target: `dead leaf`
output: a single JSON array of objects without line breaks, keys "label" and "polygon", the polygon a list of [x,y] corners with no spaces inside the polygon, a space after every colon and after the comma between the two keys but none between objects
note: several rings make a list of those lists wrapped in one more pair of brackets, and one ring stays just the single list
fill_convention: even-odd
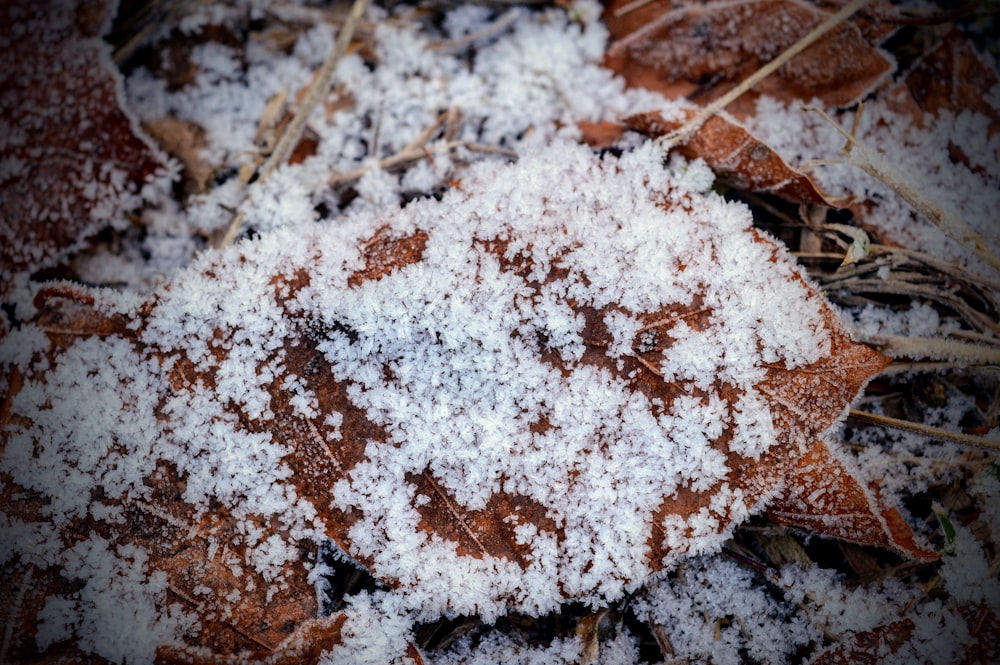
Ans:
[{"label": "dead leaf", "polygon": [[110,20],[113,3],[43,5],[22,1],[4,3],[0,10],[0,115],[3,119],[0,142],[0,197],[3,201],[0,232],[0,299],[8,298],[14,273],[50,266],[81,246],[86,238],[107,225],[122,227],[130,224],[124,213],[139,206],[153,190],[143,192],[144,187],[166,187],[162,156],[137,129],[134,119],[122,109],[121,79],[110,58],[110,47],[99,39]]},{"label": "dead leaf", "polygon": [[[545,613],[567,599],[616,599],[657,570],[719,546],[737,524],[772,502],[780,517],[826,533],[921,556],[903,522],[886,524],[887,509],[818,442],[886,358],[848,338],[834,313],[772,240],[752,229],[746,212],[682,183],[711,176],[701,165],[670,176],[652,152],[599,161],[574,145],[555,155],[524,156],[515,167],[474,169],[443,201],[414,202],[397,214],[328,227],[309,225],[210,255],[142,303],[108,292],[57,288],[39,298],[39,322],[24,327],[34,346],[6,368],[0,456],[4,517],[19,526],[18,553],[3,569],[4,582],[28,590],[13,614],[21,629],[2,655],[16,663],[56,656],[138,660],[153,649],[165,660],[198,662],[254,652],[281,663],[313,632],[317,601],[308,578],[319,540],[329,536],[357,561],[432,613]],[[145,642],[81,643],[84,623],[102,637],[119,605],[150,626]],[[65,605],[76,618],[52,629],[50,617]]]},{"label": "dead leaf", "polygon": [[789,481],[783,492],[768,507],[768,515],[774,522],[796,525],[827,536],[858,543],[892,549],[923,558],[934,559],[937,555],[916,543],[910,528],[897,509],[886,504],[875,486],[866,485],[858,481],[855,473],[826,446],[817,441],[810,450],[789,471]]},{"label": "dead leaf", "polygon": [[162,149],[179,160],[184,168],[185,191],[193,194],[205,192],[213,176],[214,168],[200,155],[205,146],[205,133],[203,128],[191,122],[171,117],[167,117],[145,124],[145,130]]},{"label": "dead leaf", "polygon": [[[832,12],[810,3],[782,0],[688,3],[680,7],[667,0],[654,0],[630,10],[637,3],[615,0],[606,5],[604,17],[611,34],[605,64],[625,78],[629,85],[659,91],[669,98],[687,97],[704,104],[720,96],[807,34]],[[891,57],[868,41],[854,21],[847,21],[826,35],[730,106],[733,114],[752,113],[755,96],[768,95],[784,101],[806,101],[816,97],[828,106],[841,107],[851,105],[882,82],[895,66]],[[884,37],[883,32],[868,33],[872,36]]]},{"label": "dead leaf", "polygon": [[[721,116],[713,116],[687,142],[677,146],[676,150],[690,159],[701,158],[706,161],[722,182],[737,189],[774,194],[793,202],[818,204],[834,207],[844,207],[850,201],[829,196],[807,175],[791,167],[772,149],[741,126]],[[678,119],[668,120],[656,112],[637,114],[624,119],[623,123],[628,127],[655,139],[679,128],[697,112],[691,108]]]},{"label": "dead leaf", "polygon": [[991,102],[989,92],[1000,83],[1000,76],[995,67],[985,61],[972,44],[959,30],[953,30],[948,33],[927,53],[916,64],[899,83],[886,92],[885,99],[890,108],[911,118],[917,126],[926,127],[947,111],[955,115],[973,113],[980,114],[988,119],[984,141],[952,141],[948,147],[951,161],[963,164],[975,172],[988,175],[991,161],[984,146],[1000,129],[1000,109]]},{"label": "dead leaf", "polygon": [[1000,111],[988,99],[988,94],[1000,81],[1000,77],[995,68],[986,63],[969,40],[957,29],[948,34],[906,74],[903,83],[913,99],[926,114],[938,115],[943,109],[957,112],[968,110],[983,114],[991,119],[990,136],[1000,128]]}]

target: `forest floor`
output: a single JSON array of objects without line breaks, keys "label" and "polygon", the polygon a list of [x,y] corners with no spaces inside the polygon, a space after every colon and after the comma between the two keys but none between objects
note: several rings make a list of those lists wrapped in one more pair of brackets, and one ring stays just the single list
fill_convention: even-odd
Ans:
[{"label": "forest floor", "polygon": [[[0,14],[0,68],[8,71],[0,112],[10,131],[0,141],[2,275],[0,492],[2,508],[0,662],[220,662],[235,655],[268,662],[587,663],[995,663],[1000,661],[1000,74],[996,64],[996,2],[953,10],[950,3],[791,1],[476,3],[314,4],[182,0],[40,15],[17,1]],[[677,183],[709,173],[714,182],[676,185],[687,203],[712,200],[745,212],[798,271],[852,341],[884,354],[854,379],[862,391],[796,417],[824,422],[821,448],[835,451],[824,473],[849,475],[866,506],[859,517],[818,503],[787,519],[759,507],[720,528],[649,578],[625,578],[617,593],[562,593],[564,602],[532,612],[527,601],[462,613],[406,601],[407,580],[365,549],[358,525],[314,546],[309,577],[293,583],[319,594],[303,606],[281,606],[244,584],[241,612],[264,614],[268,621],[230,620],[239,639],[216,641],[220,613],[200,609],[194,591],[170,581],[155,594],[94,595],[100,566],[79,551],[92,529],[111,544],[109,559],[151,573],[137,582],[122,572],[109,583],[154,589],[157,571],[178,572],[200,564],[108,536],[93,501],[89,517],[52,517],[59,491],[24,479],[45,455],[43,417],[32,426],[24,386],[55,382],[58,353],[70,353],[66,335],[125,338],[165,364],[171,343],[137,341],[155,321],[153,309],[207,271],[281,251],[282,238],[410,210],[417,229],[432,203],[489,188],[490,168],[576,158],[578,145],[606,164],[632,164],[653,143]],[[166,640],[145,650],[109,636],[108,598],[156,607],[145,628]],[[730,99],[728,93],[819,26],[827,28],[786,64]],[[91,495],[111,502],[106,468],[75,453],[61,474],[91,473]],[[379,245],[377,233],[368,238],[386,273],[411,261],[407,243]],[[83,324],[70,307],[53,319],[50,304],[100,310]],[[813,470],[796,495],[822,494]],[[305,625],[279,645],[274,626]],[[776,285],[762,288],[763,299],[794,298]],[[480,536],[513,517],[507,504]],[[54,340],[48,351],[30,333],[37,328]],[[239,533],[272,533],[265,519]],[[282,576],[299,564],[274,555]],[[116,315],[150,322],[118,325]],[[260,552],[247,545],[245,567]],[[307,610],[327,618],[309,625]],[[23,440],[36,451],[19,457]]]}]

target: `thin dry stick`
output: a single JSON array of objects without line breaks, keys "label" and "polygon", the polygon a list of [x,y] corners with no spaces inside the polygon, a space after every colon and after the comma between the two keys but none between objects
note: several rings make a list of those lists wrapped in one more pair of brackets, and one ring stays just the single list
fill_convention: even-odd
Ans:
[{"label": "thin dry stick", "polygon": [[930,338],[919,338],[890,335],[873,335],[864,337],[864,342],[881,346],[884,352],[894,358],[905,357],[917,360],[955,360],[978,365],[1000,365],[1000,348],[992,347],[950,339]]},{"label": "thin dry stick", "polygon": [[679,128],[657,139],[657,143],[663,150],[668,151],[679,144],[684,142],[711,118],[766,77],[807,48],[828,32],[839,25],[869,2],[869,0],[852,0],[839,11],[829,17],[809,33],[727,93],[705,107],[694,117]]},{"label": "thin dry stick", "polygon": [[[412,144],[401,151],[378,161],[378,168],[387,171],[418,160],[431,157],[435,154],[445,153],[460,147],[463,147],[470,151],[491,154],[498,154],[508,157],[517,158],[517,152],[497,146],[458,140],[440,142],[429,147]],[[363,166],[346,173],[335,173],[329,180],[329,185],[336,185],[356,180],[375,167],[371,166]]]},{"label": "thin dry stick", "polygon": [[895,280],[866,279],[855,277],[845,280],[827,280],[823,285],[825,289],[854,293],[878,293],[924,297],[940,302],[950,307],[968,323],[978,329],[991,331],[996,335],[1000,335],[1000,325],[985,315],[975,310],[963,300],[952,293],[931,285]]},{"label": "thin dry stick", "polygon": [[901,247],[872,244],[870,248],[873,254],[896,255],[900,256],[907,260],[913,261],[930,267],[940,272],[976,286],[986,287],[1000,293],[1000,281],[973,274],[958,264],[940,259],[919,251]]},{"label": "thin dry stick", "polygon": [[613,14],[616,18],[620,17],[644,6],[653,0],[634,0],[626,4],[616,10]]},{"label": "thin dry stick", "polygon": [[480,30],[455,40],[437,42],[430,45],[430,50],[446,53],[457,52],[481,40],[486,40],[498,35],[506,30],[522,15],[518,7],[508,11],[493,22]]},{"label": "thin dry stick", "polygon": [[[897,361],[887,366],[880,372],[880,376],[916,372],[920,373],[931,372],[940,372],[950,370],[963,370],[967,369],[968,364],[963,362],[953,361],[917,361],[913,362]],[[987,365],[979,369],[987,371],[1000,369],[1000,367]]]},{"label": "thin dry stick", "polygon": [[[314,82],[267,160],[262,166],[256,184],[260,184],[266,181],[276,168],[286,162],[300,139],[310,116],[322,97],[329,89],[334,73],[352,38],[357,25],[368,4],[368,0],[355,0],[350,13],[341,29],[331,52],[318,71]],[[231,244],[239,234],[245,215],[247,204],[251,198],[248,194],[218,246],[225,246]]]},{"label": "thin dry stick", "polygon": [[922,424],[857,410],[851,409],[848,416],[856,419],[882,426],[918,434],[924,436],[973,446],[1000,453],[1000,442],[990,440],[985,438],[947,430]]}]

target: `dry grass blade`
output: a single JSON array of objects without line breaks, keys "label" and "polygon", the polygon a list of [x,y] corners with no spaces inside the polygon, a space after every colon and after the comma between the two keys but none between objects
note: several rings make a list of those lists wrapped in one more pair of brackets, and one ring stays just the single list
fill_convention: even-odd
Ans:
[{"label": "dry grass blade", "polygon": [[928,338],[919,338],[889,335],[862,336],[863,341],[881,347],[883,352],[894,358],[903,357],[919,360],[956,360],[975,365],[1000,365],[1000,348],[964,342],[952,339]]}]

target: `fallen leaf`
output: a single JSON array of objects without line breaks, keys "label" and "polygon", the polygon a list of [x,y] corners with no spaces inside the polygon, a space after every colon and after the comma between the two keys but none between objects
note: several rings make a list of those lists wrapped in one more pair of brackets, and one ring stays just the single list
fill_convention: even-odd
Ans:
[{"label": "fallen leaf", "polygon": [[[598,604],[622,597],[653,573],[690,555],[715,551],[743,520],[771,504],[785,517],[826,533],[923,556],[903,524],[887,523],[885,506],[826,451],[822,438],[886,358],[848,338],[833,312],[777,244],[752,228],[748,212],[708,192],[712,173],[697,163],[669,172],[652,146],[598,162],[586,148],[568,145],[521,158],[516,166],[480,165],[440,201],[419,201],[394,214],[374,213],[328,225],[294,226],[209,254],[147,299],[61,286],[39,297],[40,319],[15,330],[0,347],[6,362],[0,462],[4,515],[16,543],[3,571],[6,583],[31,570],[16,617],[22,629],[0,657],[33,663],[57,653],[131,663],[204,652],[225,659],[236,654],[273,651],[309,623],[318,606],[309,579],[319,542],[328,537],[427,615],[479,612],[487,621],[510,611],[544,614],[570,598]],[[115,640],[116,611],[147,627],[141,639]],[[843,491],[851,497],[850,514],[826,499]],[[823,500],[803,507],[797,501],[814,495]]]},{"label": "fallen leaf", "polygon": [[916,543],[911,530],[898,510],[885,502],[875,487],[859,482],[856,473],[823,444],[817,441],[809,451],[789,471],[789,481],[782,492],[768,506],[768,517],[777,523],[792,524],[838,539],[898,550],[920,558],[933,559],[938,556]]},{"label": "fallen leaf", "polygon": [[169,186],[162,156],[138,130],[135,120],[122,108],[121,78],[112,63],[109,46],[100,40],[112,16],[113,3],[46,4],[19,1],[3,3],[0,9],[0,136],[0,197],[3,201],[0,240],[0,301],[8,298],[15,273],[49,267],[82,246],[87,237],[108,225],[123,228],[131,223],[124,214],[138,207],[146,197]]},{"label": "fallen leaf", "polygon": [[202,193],[206,191],[213,176],[214,167],[201,156],[201,152],[205,145],[204,129],[191,122],[171,117],[166,117],[159,120],[147,123],[144,128],[151,138],[166,152],[180,161],[184,168],[183,176],[186,191],[190,193]]},{"label": "fallen leaf", "polygon": [[[832,12],[814,4],[784,0],[711,1],[702,3],[686,3],[680,7],[666,0],[654,0],[633,8],[630,0],[613,0],[606,5],[604,16],[611,36],[605,64],[624,77],[629,85],[659,91],[669,98],[688,97],[704,104],[720,96],[781,53],[823,21]],[[754,113],[754,99],[762,94],[786,101],[805,101],[815,98],[831,107],[849,106],[882,83],[895,67],[892,57],[869,41],[853,20],[839,25],[729,107],[733,114]],[[868,29],[868,37],[884,38],[884,32]]]},{"label": "fallen leaf", "polygon": [[988,94],[1000,81],[996,68],[987,63],[967,38],[959,30],[952,30],[908,72],[902,82],[914,100],[925,113],[936,115],[945,110],[956,112],[968,110],[983,114],[991,120],[989,135],[993,135],[1000,125],[1000,111],[989,101]]},{"label": "fallen leaf", "polygon": [[[700,158],[705,160],[722,182],[737,189],[774,194],[793,202],[818,204],[842,208],[850,201],[829,196],[807,175],[789,166],[775,151],[744,128],[722,116],[713,116],[687,141],[675,149],[689,159]],[[626,126],[655,139],[679,128],[696,114],[696,109],[688,109],[679,118],[667,120],[657,112],[641,113],[626,118],[622,121]]]},{"label": "fallen leaf", "polygon": [[989,93],[1000,83],[1000,76],[994,66],[986,62],[969,40],[957,29],[948,33],[906,73],[899,83],[886,92],[885,97],[890,108],[909,117],[920,127],[927,127],[943,114],[964,115],[979,114],[987,118],[984,141],[954,140],[948,144],[949,157],[954,162],[963,164],[976,173],[988,176],[993,161],[989,154],[989,141],[1000,129],[1000,108],[992,101]]}]

